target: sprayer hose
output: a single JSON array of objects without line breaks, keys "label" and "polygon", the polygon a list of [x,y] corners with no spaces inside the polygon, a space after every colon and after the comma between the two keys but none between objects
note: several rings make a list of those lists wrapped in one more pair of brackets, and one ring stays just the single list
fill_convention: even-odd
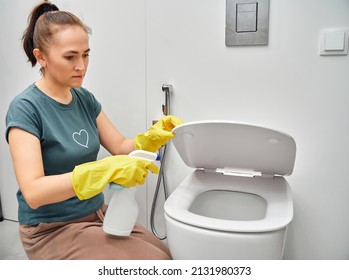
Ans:
[{"label": "sprayer hose", "polygon": [[[161,182],[162,180],[164,193],[165,200],[165,202],[168,197],[168,193],[166,185],[164,167],[165,167],[165,163],[166,155],[167,145],[164,145],[163,147],[160,151],[161,160],[159,161],[161,162],[160,169],[155,190],[154,196],[151,209],[151,218],[150,216],[151,229],[153,233],[158,239],[163,240],[167,238],[166,233],[162,236],[159,235],[155,227],[155,212],[157,201],[159,194]],[[162,153],[161,152],[162,149]]]}]

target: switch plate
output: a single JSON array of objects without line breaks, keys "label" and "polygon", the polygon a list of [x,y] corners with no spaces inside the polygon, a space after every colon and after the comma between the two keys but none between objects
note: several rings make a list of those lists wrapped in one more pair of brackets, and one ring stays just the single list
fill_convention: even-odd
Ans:
[{"label": "switch plate", "polygon": [[347,28],[334,28],[330,29],[324,29],[320,31],[320,56],[339,55],[347,55],[348,53],[348,45],[349,29]]},{"label": "switch plate", "polygon": [[252,45],[268,45],[269,29],[269,0],[226,0],[226,25],[225,42],[227,46]]},{"label": "switch plate", "polygon": [[346,33],[345,32],[341,30],[342,31],[336,31],[328,33],[325,33],[325,37],[324,48],[325,51],[343,51],[344,49]]}]

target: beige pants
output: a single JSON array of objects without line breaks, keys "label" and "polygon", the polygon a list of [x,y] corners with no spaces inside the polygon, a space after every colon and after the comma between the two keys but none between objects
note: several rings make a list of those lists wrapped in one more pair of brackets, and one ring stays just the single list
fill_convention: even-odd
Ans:
[{"label": "beige pants", "polygon": [[136,260],[150,260],[171,259],[170,252],[166,246],[145,228],[137,224],[129,237],[119,237],[106,234],[102,228],[106,206],[103,206],[100,210],[83,218],[67,222],[41,223],[35,226],[23,225],[19,225],[20,237],[24,248],[29,259],[43,260],[54,259],[73,259],[84,260],[89,259],[98,260],[114,260],[118,259],[123,260],[131,259]]}]

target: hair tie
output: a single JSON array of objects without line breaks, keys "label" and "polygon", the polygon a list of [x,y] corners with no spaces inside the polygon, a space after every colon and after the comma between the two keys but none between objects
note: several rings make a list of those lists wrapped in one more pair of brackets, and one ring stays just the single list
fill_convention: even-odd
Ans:
[{"label": "hair tie", "polygon": [[37,13],[38,17],[45,13],[55,11],[59,11],[58,7],[56,5],[52,4],[49,2],[45,2],[41,4],[38,8],[38,9]]}]

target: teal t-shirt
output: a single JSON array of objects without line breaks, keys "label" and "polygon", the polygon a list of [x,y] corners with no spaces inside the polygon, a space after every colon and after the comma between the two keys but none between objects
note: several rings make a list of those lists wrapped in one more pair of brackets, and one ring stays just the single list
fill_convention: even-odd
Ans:
[{"label": "teal t-shirt", "polygon": [[[36,136],[40,141],[45,175],[56,175],[71,172],[75,166],[83,163],[96,160],[100,148],[100,144],[96,120],[97,117],[101,111],[101,105],[90,92],[83,88],[71,89],[73,99],[71,103],[67,105],[58,102],[46,95],[34,84],[32,84],[20,94],[14,98],[9,107],[6,118],[6,138],[8,141],[8,132],[11,127],[16,127],[24,130]],[[20,224],[26,224],[30,225],[42,222],[49,222],[66,221],[85,216],[99,209],[104,201],[103,192],[91,199],[80,201],[76,196],[65,201],[42,206],[36,209],[31,209],[25,200],[20,190],[18,190],[17,197],[19,204],[18,216]]]}]

